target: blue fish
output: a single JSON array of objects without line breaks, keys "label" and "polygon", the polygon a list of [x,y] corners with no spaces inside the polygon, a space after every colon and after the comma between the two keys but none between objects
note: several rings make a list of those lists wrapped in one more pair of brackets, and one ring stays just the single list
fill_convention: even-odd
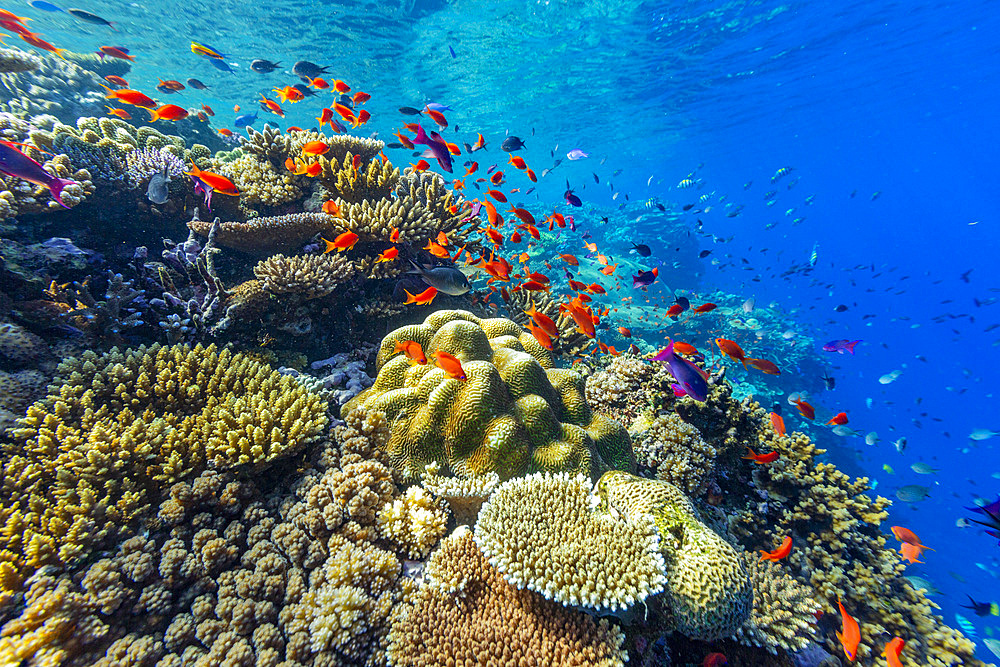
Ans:
[{"label": "blue fish", "polygon": [[65,10],[54,4],[41,0],[31,0],[28,4],[37,9],[52,12],[65,12]]},{"label": "blue fish", "polygon": [[257,121],[258,117],[258,113],[256,112],[253,114],[244,114],[239,116],[235,118],[234,124],[236,127],[243,128],[253,125]]},{"label": "blue fish", "polygon": [[224,72],[231,73],[235,73],[233,69],[223,60],[214,58],[210,58],[209,61],[214,67]]},{"label": "blue fish", "polygon": [[440,112],[442,113],[453,109],[449,106],[434,102],[426,103],[426,107],[434,111]]},{"label": "blue fish", "polygon": [[707,373],[692,363],[676,355],[673,351],[673,342],[669,341],[667,347],[655,356],[654,360],[667,362],[671,374],[678,383],[671,385],[675,395],[679,397],[686,395],[700,402],[707,401],[708,394]]},{"label": "blue fish", "polygon": [[451,45],[449,45],[449,51],[452,57],[453,58],[457,58],[457,55],[455,51]]}]

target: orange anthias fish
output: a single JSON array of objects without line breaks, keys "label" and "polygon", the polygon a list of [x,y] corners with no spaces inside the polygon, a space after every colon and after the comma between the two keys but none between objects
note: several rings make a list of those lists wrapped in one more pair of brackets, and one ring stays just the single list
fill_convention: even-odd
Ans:
[{"label": "orange anthias fish", "polygon": [[359,91],[353,95],[352,100],[355,104],[363,104],[371,99],[371,95],[365,92]]},{"label": "orange anthias fish", "polygon": [[632,338],[632,332],[627,328],[623,326],[618,327],[618,332],[625,338]]},{"label": "orange anthias fish", "polygon": [[700,314],[713,311],[717,308],[716,304],[712,303],[705,303],[693,309],[692,312],[696,314]]},{"label": "orange anthias fish", "polygon": [[106,105],[109,115],[113,115],[124,120],[130,120],[131,116],[128,112],[123,109],[113,108]]},{"label": "orange anthias fish", "polygon": [[160,83],[157,86],[157,88],[162,88],[167,90],[176,91],[180,91],[185,89],[185,87],[181,82],[174,80],[166,80],[158,79]]},{"label": "orange anthias fish", "polygon": [[271,112],[283,118],[285,113],[278,103],[269,99],[262,95],[261,103]]},{"label": "orange anthias fish", "polygon": [[59,57],[65,59],[65,57],[61,53],[67,49],[54,47],[54,45],[38,36],[37,34],[28,32],[19,34],[22,40],[36,47],[55,54]]},{"label": "orange anthias fish", "polygon": [[151,115],[150,122],[154,122],[162,119],[172,121],[181,120],[188,117],[189,113],[186,109],[172,104],[167,104],[155,109],[147,109]]},{"label": "orange anthias fish", "polygon": [[922,554],[922,547],[904,541],[900,546],[899,552],[904,560],[911,564],[918,563],[922,563],[925,561],[920,561],[919,558]]},{"label": "orange anthias fish", "polygon": [[747,360],[744,352],[740,346],[734,341],[722,338],[716,338],[715,342],[723,355],[730,357],[732,360],[741,362],[746,369]]},{"label": "orange anthias fish", "polygon": [[480,150],[485,149],[486,145],[485,139],[481,133],[477,133],[477,141],[471,146],[470,153]]},{"label": "orange anthias fish", "polygon": [[688,343],[680,341],[675,341],[673,344],[673,351],[685,355],[698,355],[700,354],[694,346]]},{"label": "orange anthias fish", "polygon": [[702,667],[720,667],[728,665],[728,660],[724,654],[718,652],[714,652],[707,655],[703,660]]},{"label": "orange anthias fish", "polygon": [[849,661],[854,662],[857,656],[857,650],[860,640],[860,628],[858,622],[848,614],[838,597],[838,605],[842,619],[842,631],[837,631],[836,635],[842,645],[845,654]]},{"label": "orange anthias fish", "polygon": [[394,353],[403,352],[405,356],[409,359],[412,364],[426,365],[427,359],[420,344],[411,340],[405,340],[396,342]]},{"label": "orange anthias fish", "polygon": [[129,89],[122,89],[114,90],[104,86],[109,91],[105,98],[112,99],[116,99],[121,102],[149,109],[155,108],[156,104],[154,100],[137,90]]},{"label": "orange anthias fish", "polygon": [[784,421],[781,415],[771,411],[770,415],[770,419],[772,426],[777,434],[783,437],[786,433]]},{"label": "orange anthias fish", "polygon": [[341,209],[339,205],[333,200],[327,200],[322,207],[322,211],[323,213],[337,217],[343,217]]},{"label": "orange anthias fish", "polygon": [[579,266],[579,260],[574,255],[568,254],[559,254],[558,257],[571,266]]},{"label": "orange anthias fish", "polygon": [[745,359],[747,364],[766,374],[773,375],[780,375],[781,372],[777,365],[770,361],[764,359],[748,358]]},{"label": "orange anthias fish", "polygon": [[761,550],[760,560],[768,560],[772,562],[777,562],[785,558],[790,554],[792,547],[792,539],[790,536],[786,536],[779,547],[770,552]]},{"label": "orange anthias fish", "polygon": [[395,247],[386,250],[379,254],[375,260],[376,265],[377,263],[388,262],[394,260],[398,255],[399,250]]},{"label": "orange anthias fish", "polygon": [[240,194],[235,185],[227,178],[215,173],[201,170],[192,161],[192,170],[186,174],[197,178],[213,189],[216,193],[232,196],[237,196]]},{"label": "orange anthias fish", "polygon": [[222,128],[218,130],[219,134],[226,137],[230,137],[234,136],[233,132],[227,128]]},{"label": "orange anthias fish", "polygon": [[311,79],[307,85],[310,87],[313,87],[319,90],[324,90],[329,88],[330,84],[325,80],[319,77]]},{"label": "orange anthias fish", "polygon": [[844,425],[848,423],[848,417],[845,412],[838,413],[827,422],[826,425]]},{"label": "orange anthias fish", "polygon": [[922,549],[932,549],[923,545],[920,538],[910,529],[900,526],[892,526],[890,529],[896,539],[903,543],[909,543],[919,547]]},{"label": "orange anthias fish", "polygon": [[437,366],[443,370],[449,377],[463,381],[467,379],[465,372],[459,359],[449,353],[438,350],[433,354]]},{"label": "orange anthias fish", "polygon": [[404,302],[406,304],[413,303],[419,305],[428,305],[433,301],[437,294],[438,290],[432,286],[417,295],[414,295],[405,290],[403,292],[408,296]]},{"label": "orange anthias fish", "polygon": [[887,667],[902,667],[900,656],[905,644],[904,640],[899,637],[893,637],[886,645],[881,655],[886,657]]},{"label": "orange anthias fish", "polygon": [[523,170],[527,168],[527,165],[522,157],[511,154],[509,156],[508,163],[520,170]]},{"label": "orange anthias fish", "polygon": [[527,315],[532,318],[533,322],[541,329],[551,337],[556,338],[559,336],[559,331],[555,322],[549,317],[543,313],[539,312],[532,303],[531,308],[523,311]]},{"label": "orange anthias fish", "polygon": [[809,420],[813,420],[815,417],[815,410],[813,406],[807,402],[801,399],[796,399],[795,404],[802,417]]},{"label": "orange anthias fish", "polygon": [[778,452],[774,451],[764,454],[756,454],[751,448],[747,447],[748,454],[742,457],[742,459],[752,460],[757,464],[767,464],[778,460],[780,456]]},{"label": "orange anthias fish", "polygon": [[353,232],[348,231],[340,234],[332,242],[322,238],[326,246],[324,254],[333,251],[339,252],[353,248],[359,239],[359,236]]},{"label": "orange anthias fish", "polygon": [[337,92],[343,94],[348,92],[351,90],[350,86],[341,80],[333,80],[332,85]]},{"label": "orange anthias fish", "polygon": [[329,150],[329,146],[322,141],[311,141],[302,146],[302,152],[303,154],[316,156],[325,154]]},{"label": "orange anthias fish", "polygon": [[548,333],[541,328],[537,326],[531,321],[529,321],[526,326],[526,327],[538,343],[544,348],[551,351],[553,348],[552,340]]},{"label": "orange anthias fish", "polygon": [[332,123],[333,119],[333,110],[329,108],[323,108],[321,112],[321,116],[317,117],[316,119],[319,124],[320,129],[325,125],[329,124],[333,127]]},{"label": "orange anthias fish", "polygon": [[272,91],[278,94],[282,103],[290,102],[294,103],[304,99],[304,94],[298,89],[291,86],[287,86],[283,88],[273,88]]},{"label": "orange anthias fish", "polygon": [[115,75],[109,75],[104,77],[107,81],[113,84],[123,88],[127,88],[129,84],[125,79],[119,76]]},{"label": "orange anthias fish", "polygon": [[101,54],[120,59],[131,61],[135,62],[135,58],[118,47],[110,46],[101,46],[99,49],[99,55]]}]

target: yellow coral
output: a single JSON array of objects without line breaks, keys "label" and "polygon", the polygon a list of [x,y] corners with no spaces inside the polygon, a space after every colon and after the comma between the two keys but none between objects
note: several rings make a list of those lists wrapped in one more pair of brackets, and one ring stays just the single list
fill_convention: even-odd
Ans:
[{"label": "yellow coral", "polygon": [[443,500],[435,498],[420,486],[413,486],[401,497],[386,503],[379,512],[376,522],[382,537],[400,547],[410,559],[424,559],[431,550],[444,535],[446,530],[449,516],[447,506]]}]

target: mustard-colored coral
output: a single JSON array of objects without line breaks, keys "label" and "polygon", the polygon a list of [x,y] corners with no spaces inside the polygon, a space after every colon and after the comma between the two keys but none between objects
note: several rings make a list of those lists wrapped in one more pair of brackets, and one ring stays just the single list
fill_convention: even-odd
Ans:
[{"label": "mustard-colored coral", "polygon": [[711,640],[729,637],[749,618],[753,602],[752,585],[741,553],[700,520],[696,509],[677,487],[667,482],[642,478],[619,471],[610,471],[602,476],[595,487],[603,506],[620,513],[627,521],[645,525],[648,520],[653,519],[660,537],[659,544],[666,565],[667,583],[663,596],[670,609],[674,628],[689,638]]},{"label": "mustard-colored coral", "polygon": [[812,597],[808,587],[797,581],[786,572],[781,565],[762,559],[756,554],[743,554],[752,583],[753,595],[753,607],[750,617],[737,632],[737,638],[741,643],[762,647],[775,654],[779,648],[789,652],[804,649],[815,638],[816,624],[816,612],[822,608]]},{"label": "mustard-colored coral", "polygon": [[[346,413],[360,406],[385,413],[392,427],[387,450],[394,467],[405,479],[418,480],[428,464],[437,463],[443,471],[459,477],[473,477],[495,472],[502,478],[538,470],[590,473],[607,467],[634,469],[631,447],[623,427],[608,418],[592,414],[583,396],[583,379],[572,371],[552,368],[551,356],[525,331],[506,318],[480,319],[465,311],[438,311],[427,317],[423,324],[399,328],[384,338],[376,360],[379,371],[375,384],[343,406]],[[429,359],[437,350],[456,356],[462,363],[467,380],[455,380],[431,363],[417,366],[395,351],[396,343],[407,340],[419,342]]]},{"label": "mustard-colored coral", "polygon": [[291,379],[244,355],[214,348],[180,346],[155,346],[122,352],[116,349],[102,356],[90,352],[61,364],[53,393],[31,406],[13,433],[16,444],[6,447],[5,475],[0,504],[0,561],[7,583],[46,564],[71,563],[134,529],[162,487],[207,467],[219,469],[260,465],[294,452],[318,437],[327,424],[326,403]]},{"label": "mustard-colored coral", "polygon": [[512,586],[482,556],[467,527],[460,527],[435,551],[427,565],[427,582],[414,596],[412,604],[394,619],[389,638],[388,659],[395,667],[436,667],[442,665],[557,665],[580,667],[619,667],[629,658],[624,649],[624,634],[606,619],[599,620]]},{"label": "mustard-colored coral", "polygon": [[508,481],[499,487],[481,509],[475,529],[476,541],[489,561],[514,588],[531,590],[565,605],[583,606],[602,612],[618,612],[626,610],[663,590],[666,581],[665,566],[655,525],[649,516],[636,516],[625,522],[595,508],[596,499],[591,493],[591,485],[587,477],[564,474],[536,474]]}]

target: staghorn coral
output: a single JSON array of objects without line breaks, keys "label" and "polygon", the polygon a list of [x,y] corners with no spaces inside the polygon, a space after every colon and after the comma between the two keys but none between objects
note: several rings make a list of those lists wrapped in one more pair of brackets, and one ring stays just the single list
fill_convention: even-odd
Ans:
[{"label": "staghorn coral", "polygon": [[304,145],[313,141],[322,141],[327,144],[328,149],[323,158],[340,161],[341,163],[348,162],[347,155],[357,156],[361,163],[367,163],[373,160],[385,147],[385,143],[377,139],[358,137],[346,134],[338,134],[331,136],[327,136],[321,133],[308,131],[300,131],[289,133],[291,153],[299,154]]},{"label": "staghorn coral", "polygon": [[[273,252],[287,250],[296,250],[316,235],[323,233],[334,233],[337,228],[337,219],[330,215],[319,213],[299,213],[272,217],[257,217],[245,222],[222,222],[216,238],[218,245],[253,254],[269,254]],[[212,223],[195,218],[188,222],[188,227],[194,232],[202,236],[208,236]]]},{"label": "staghorn coral", "polygon": [[514,588],[482,556],[468,528],[460,527],[435,551],[427,565],[427,582],[416,594],[408,605],[394,618],[389,638],[388,659],[395,666],[430,667],[451,664],[539,664],[598,667],[622,666],[628,657],[623,648],[625,636],[607,619],[598,620],[544,599],[531,592]]},{"label": "staghorn coral", "polygon": [[318,160],[324,169],[317,179],[324,187],[327,200],[337,198],[346,202],[357,203],[366,200],[390,199],[400,180],[400,171],[387,161],[372,160],[357,168],[353,164],[353,154],[349,151],[342,160],[324,155]]},{"label": "staghorn coral", "polygon": [[753,600],[752,585],[741,553],[700,520],[696,509],[679,489],[668,482],[644,479],[621,471],[609,471],[602,476],[596,486],[602,507],[619,513],[629,522],[644,527],[653,519],[660,538],[658,542],[666,569],[666,586],[663,596],[672,617],[672,627],[689,638],[713,640],[731,636],[750,616]]},{"label": "staghorn coral", "polygon": [[283,164],[277,165],[254,154],[246,154],[224,162],[214,161],[211,166],[213,170],[231,179],[240,192],[239,205],[246,212],[259,206],[274,207],[295,201],[305,196],[309,179],[304,176],[296,176],[287,170]]},{"label": "staghorn coral", "polygon": [[254,268],[254,273],[268,291],[275,294],[295,294],[306,300],[326,296],[335,291],[339,285],[349,280],[354,275],[354,266],[342,256],[333,254],[287,256],[278,254],[261,261]]},{"label": "staghorn coral", "polygon": [[713,473],[717,454],[716,449],[706,442],[696,428],[685,422],[673,412],[653,418],[645,414],[630,425],[630,435],[640,469],[652,470],[656,479],[670,482],[690,495],[699,496],[706,490],[708,480]]},{"label": "staghorn coral", "polygon": [[136,188],[148,183],[149,179],[156,174],[165,172],[171,180],[178,179],[184,175],[186,167],[182,159],[169,150],[161,149],[142,148],[125,153],[126,171],[129,187]]},{"label": "staghorn coral", "polygon": [[[511,321],[500,318],[480,319],[464,311],[437,311],[426,318],[423,324],[399,328],[384,338],[375,362],[379,372],[374,385],[343,406],[346,413],[361,405],[370,411],[383,411],[392,424],[392,435],[386,449],[396,471],[405,479],[417,480],[432,461],[457,477],[473,477],[495,471],[503,479],[525,472],[538,470],[591,472],[606,467],[634,469],[634,460],[626,433],[618,423],[591,412],[583,397],[583,379],[573,371],[551,368],[551,357],[534,338]],[[468,380],[453,380],[433,364],[413,365],[394,349],[397,342],[408,340],[419,342],[429,359],[438,350],[460,358]]]},{"label": "staghorn coral", "polygon": [[379,511],[376,524],[382,537],[392,543],[411,559],[424,559],[445,534],[449,518],[448,505],[444,500],[435,498],[420,486],[411,486],[403,496],[385,504]]},{"label": "staghorn coral", "polygon": [[266,160],[276,167],[280,167],[289,156],[291,149],[291,136],[287,134],[282,134],[280,128],[273,128],[269,125],[265,125],[263,130],[259,132],[252,127],[246,127],[248,137],[239,137],[240,149],[244,154],[252,155],[261,160]]},{"label": "staghorn coral", "polygon": [[160,487],[206,468],[225,469],[241,466],[263,466],[314,441],[326,425],[325,404],[317,397],[265,365],[230,351],[180,345],[171,347],[153,346],[120,353],[116,348],[102,357],[90,352],[61,364],[52,394],[31,406],[13,433],[16,444],[5,446],[6,469],[0,514],[5,526],[0,543],[0,583],[6,590],[36,569],[49,563],[71,563],[87,556],[88,552],[134,530],[156,500]]},{"label": "staghorn coral", "polygon": [[749,618],[737,631],[736,638],[742,643],[765,648],[773,654],[779,649],[787,651],[797,651],[803,649],[813,641],[816,628],[816,612],[822,608],[811,596],[809,589],[784,572],[780,565],[760,558],[755,554],[744,554],[746,566],[752,582],[753,594],[753,608]]},{"label": "staghorn coral", "polygon": [[513,587],[533,591],[564,605],[582,606],[601,613],[624,611],[662,591],[666,581],[664,559],[660,552],[660,539],[651,518],[638,516],[629,521],[622,521],[603,511],[595,511],[590,482],[586,477],[562,474],[537,474],[507,481],[499,487],[481,509],[475,529],[476,542],[488,560]]}]

